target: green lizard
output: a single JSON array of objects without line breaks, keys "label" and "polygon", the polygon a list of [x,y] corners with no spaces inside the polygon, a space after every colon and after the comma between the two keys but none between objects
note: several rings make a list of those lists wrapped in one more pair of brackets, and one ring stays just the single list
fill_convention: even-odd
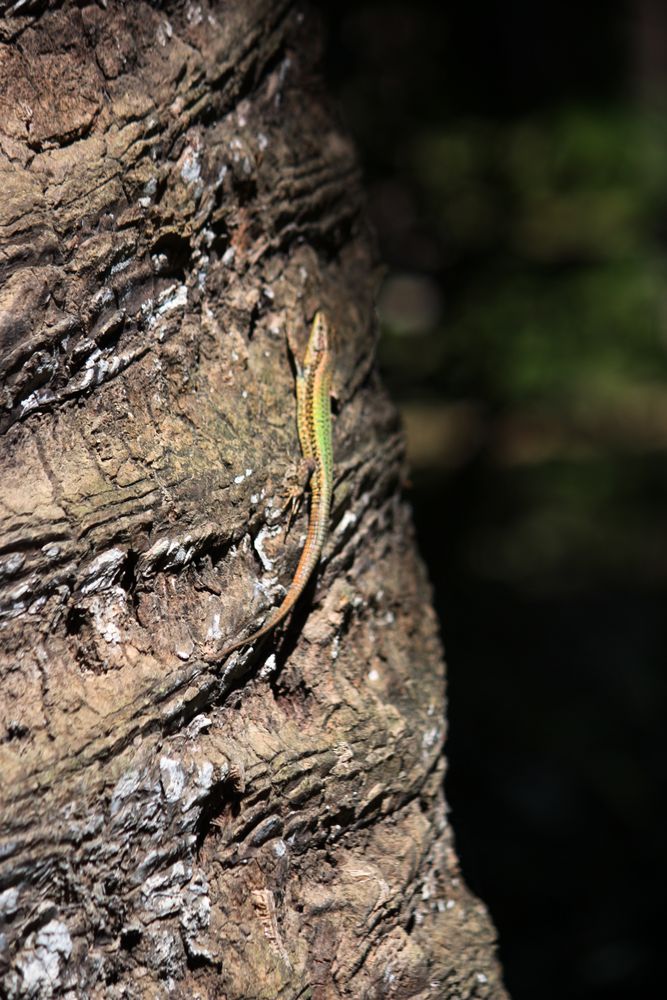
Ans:
[{"label": "green lizard", "polygon": [[333,489],[333,460],[331,408],[332,356],[329,325],[324,312],[318,311],[314,317],[302,367],[296,362],[297,427],[302,452],[310,470],[310,511],[307,537],[292,581],[281,603],[271,614],[263,626],[247,638],[232,643],[222,653],[223,658],[235,650],[254,643],[269,632],[287,616],[302,593],[320,558],[328,527]]}]

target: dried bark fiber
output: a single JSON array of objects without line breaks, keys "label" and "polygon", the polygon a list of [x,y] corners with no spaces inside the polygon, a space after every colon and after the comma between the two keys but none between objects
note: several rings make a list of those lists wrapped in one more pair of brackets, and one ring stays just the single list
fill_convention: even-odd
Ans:
[{"label": "dried bark fiber", "polygon": [[[375,257],[366,226],[355,154],[319,86],[317,33],[311,12],[284,0],[162,4],[0,2],[0,339],[1,397],[0,534],[1,676],[0,994],[10,997],[354,998],[503,997],[488,917],[460,880],[442,796],[444,668],[427,584],[414,547],[409,513],[399,494],[403,450],[395,416],[373,372]],[[222,663],[225,642],[257,625],[290,579],[304,535],[304,510],[286,535],[285,504],[298,455],[293,377],[285,337],[305,344],[308,317],[324,306],[337,328],[336,490],[331,535],[317,579],[286,631]]]}]

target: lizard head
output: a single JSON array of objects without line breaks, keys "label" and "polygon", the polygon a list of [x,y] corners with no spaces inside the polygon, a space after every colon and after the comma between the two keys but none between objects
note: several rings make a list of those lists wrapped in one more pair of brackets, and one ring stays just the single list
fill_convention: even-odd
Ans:
[{"label": "lizard head", "polygon": [[317,361],[319,357],[330,349],[331,329],[328,321],[324,312],[319,309],[313,320],[305,358],[305,366],[310,367]]}]

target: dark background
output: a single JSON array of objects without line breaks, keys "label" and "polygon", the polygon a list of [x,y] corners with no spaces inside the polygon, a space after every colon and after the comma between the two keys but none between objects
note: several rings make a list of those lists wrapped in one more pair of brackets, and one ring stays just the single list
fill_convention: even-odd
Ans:
[{"label": "dark background", "polygon": [[664,828],[657,814],[667,759],[663,734],[667,575],[667,5],[659,0],[566,2],[554,0],[499,0],[483,3],[375,2],[321,4],[328,39],[327,74],[362,157],[371,210],[387,272],[380,298],[382,368],[405,421],[413,476],[411,498],[443,628],[449,668],[448,798],[466,880],[488,906],[497,925],[507,984],[514,1000],[663,996],[665,883]]}]

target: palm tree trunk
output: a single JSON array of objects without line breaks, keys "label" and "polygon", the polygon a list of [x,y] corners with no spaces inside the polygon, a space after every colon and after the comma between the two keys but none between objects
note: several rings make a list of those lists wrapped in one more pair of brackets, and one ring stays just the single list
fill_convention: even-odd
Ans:
[{"label": "palm tree trunk", "polygon": [[[460,881],[443,799],[444,667],[430,595],[400,490],[404,455],[395,413],[375,374],[373,300],[378,265],[365,218],[355,152],[328,105],[316,69],[320,43],[313,17],[288,0],[185,3],[51,2],[0,3],[0,354],[2,418],[0,473],[0,809],[0,992],[9,997],[335,998],[503,997],[487,913]],[[288,335],[297,352],[305,343],[308,319],[322,307],[335,324],[335,491],[331,530],[318,573],[285,630],[225,660],[221,649],[260,623],[291,578],[305,531],[307,504],[288,531],[284,510],[299,457]]]}]

